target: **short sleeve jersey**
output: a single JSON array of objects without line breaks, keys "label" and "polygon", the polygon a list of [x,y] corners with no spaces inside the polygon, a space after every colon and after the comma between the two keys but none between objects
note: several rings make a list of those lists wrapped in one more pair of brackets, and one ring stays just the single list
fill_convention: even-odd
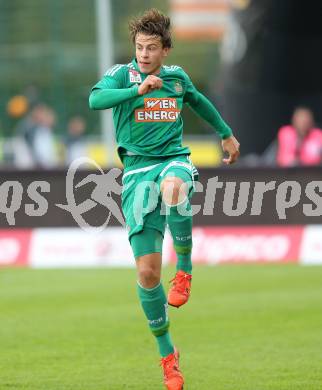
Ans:
[{"label": "short sleeve jersey", "polygon": [[[189,77],[180,66],[162,66],[160,72],[157,76],[163,80],[163,85],[161,89],[142,96],[135,96],[113,108],[113,117],[116,133],[116,139],[119,155],[132,154],[154,157],[190,154],[189,148],[182,145],[183,123],[181,113],[184,103],[192,101],[197,92]],[[103,77],[92,89],[109,89],[132,88],[141,84],[148,75],[140,72],[135,58],[131,63],[115,65],[107,71]]]}]

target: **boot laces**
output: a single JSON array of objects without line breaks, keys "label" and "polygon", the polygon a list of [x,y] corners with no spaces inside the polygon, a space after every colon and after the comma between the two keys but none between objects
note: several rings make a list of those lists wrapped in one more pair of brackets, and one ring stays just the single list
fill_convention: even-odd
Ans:
[{"label": "boot laces", "polygon": [[177,274],[171,281],[170,279],[170,283],[173,283],[173,288],[174,286],[175,290],[181,293],[188,293],[188,291],[187,291],[190,286],[190,282],[192,278],[192,275],[186,273],[182,274],[184,273],[180,274]]},{"label": "boot laces", "polygon": [[174,353],[173,353],[164,358],[162,358],[160,362],[160,366],[162,366],[164,372],[164,376],[167,380],[168,379],[173,376],[175,376],[178,371],[179,371],[177,361],[175,356]]}]

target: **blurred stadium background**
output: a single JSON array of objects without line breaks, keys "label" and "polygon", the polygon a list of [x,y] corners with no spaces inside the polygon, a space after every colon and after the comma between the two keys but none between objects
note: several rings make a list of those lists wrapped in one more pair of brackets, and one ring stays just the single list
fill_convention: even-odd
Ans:
[{"label": "blurred stadium background", "polygon": [[[182,65],[197,87],[213,101],[233,129],[241,144],[241,160],[235,167],[223,168],[220,142],[211,129],[188,109],[184,110],[185,131],[184,143],[189,145],[204,189],[195,195],[194,204],[204,204],[206,183],[216,176],[227,185],[217,192],[214,213],[195,216],[193,260],[197,267],[191,307],[183,314],[173,313],[176,338],[190,351],[184,367],[191,372],[187,389],[223,389],[246,390],[321,389],[321,331],[321,267],[302,267],[322,264],[321,144],[319,162],[309,166],[298,163],[280,167],[277,161],[277,136],[280,127],[289,123],[295,106],[305,106],[312,110],[318,129],[322,126],[322,47],[321,3],[294,0],[134,0],[129,1],[87,0],[3,0],[0,4],[0,344],[0,389],[145,389],[158,388],[158,371],[153,372],[143,385],[139,380],[150,367],[152,354],[127,336],[123,346],[117,341],[120,336],[136,331],[146,344],[152,344],[134,296],[134,262],[125,230],[104,205],[91,197],[95,182],[82,186],[73,194],[76,206],[90,199],[92,206],[80,217],[91,226],[102,226],[108,219],[108,225],[98,235],[79,229],[76,216],[56,205],[69,203],[66,170],[75,157],[88,157],[104,169],[121,166],[115,153],[109,115],[88,110],[88,97],[91,87],[102,76],[104,67],[111,63],[127,63],[134,55],[127,28],[128,19],[153,6],[172,15],[175,45],[168,63]],[[276,181],[275,189],[266,193],[260,213],[254,213],[252,198],[256,181],[266,183]],[[176,260],[168,233],[164,243],[165,276],[170,278]],[[92,173],[103,174],[96,166],[83,164],[75,175],[73,186]],[[250,186],[243,213],[238,213],[237,195],[246,181]],[[137,351],[145,355],[141,368],[132,369]],[[285,199],[277,196],[277,188],[286,181]],[[230,205],[222,206],[229,191],[235,194]],[[285,208],[285,218],[279,218],[278,205]],[[128,377],[134,378],[131,386],[122,378]],[[297,199],[295,181],[301,186]],[[315,193],[307,188],[313,180]],[[133,289],[125,293],[127,282]],[[203,310],[198,303],[202,301],[207,306]],[[211,347],[205,333],[214,341]],[[70,362],[78,360],[77,369]],[[219,268],[203,267],[219,264]],[[86,267],[86,272],[75,268]],[[106,196],[112,195],[107,187]]]}]

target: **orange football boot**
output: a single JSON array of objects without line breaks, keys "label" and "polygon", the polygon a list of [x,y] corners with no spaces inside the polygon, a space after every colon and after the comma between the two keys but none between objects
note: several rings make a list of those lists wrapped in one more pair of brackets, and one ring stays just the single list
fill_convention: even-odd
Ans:
[{"label": "orange football boot", "polygon": [[168,390],[183,390],[184,380],[183,376],[179,368],[179,351],[175,348],[173,353],[161,359],[161,365],[163,369],[164,379],[164,384]]},{"label": "orange football boot", "polygon": [[181,270],[178,270],[175,277],[169,282],[173,284],[172,285],[168,293],[168,304],[177,308],[184,304],[188,301],[190,295],[192,275],[185,272]]}]

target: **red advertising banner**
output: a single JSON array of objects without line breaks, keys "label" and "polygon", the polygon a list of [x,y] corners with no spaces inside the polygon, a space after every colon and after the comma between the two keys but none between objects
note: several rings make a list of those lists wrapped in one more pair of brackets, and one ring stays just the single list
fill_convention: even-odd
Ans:
[{"label": "red advertising banner", "polygon": [[[0,266],[28,266],[36,268],[75,267],[135,267],[135,261],[127,237],[126,231],[122,228],[111,227],[97,235],[93,235],[76,228],[58,229],[60,228],[24,229],[0,230]],[[204,264],[213,265],[229,263],[243,264],[256,263],[296,263],[314,265],[322,264],[322,225],[294,226],[256,226],[194,227],[193,232],[193,244],[192,259],[194,264]],[[176,256],[170,234],[166,231],[163,247],[163,264],[176,263]]]},{"label": "red advertising banner", "polygon": [[[244,227],[196,227],[193,231],[193,244],[192,259],[194,264],[248,263],[266,263],[289,262],[298,262],[304,226],[256,226],[250,227],[246,226]],[[170,252],[170,262],[176,262],[176,256],[173,248]]]},{"label": "red advertising banner", "polygon": [[28,265],[30,248],[32,229],[19,229],[17,230],[13,229],[11,230],[0,230],[0,266],[19,266]]}]

